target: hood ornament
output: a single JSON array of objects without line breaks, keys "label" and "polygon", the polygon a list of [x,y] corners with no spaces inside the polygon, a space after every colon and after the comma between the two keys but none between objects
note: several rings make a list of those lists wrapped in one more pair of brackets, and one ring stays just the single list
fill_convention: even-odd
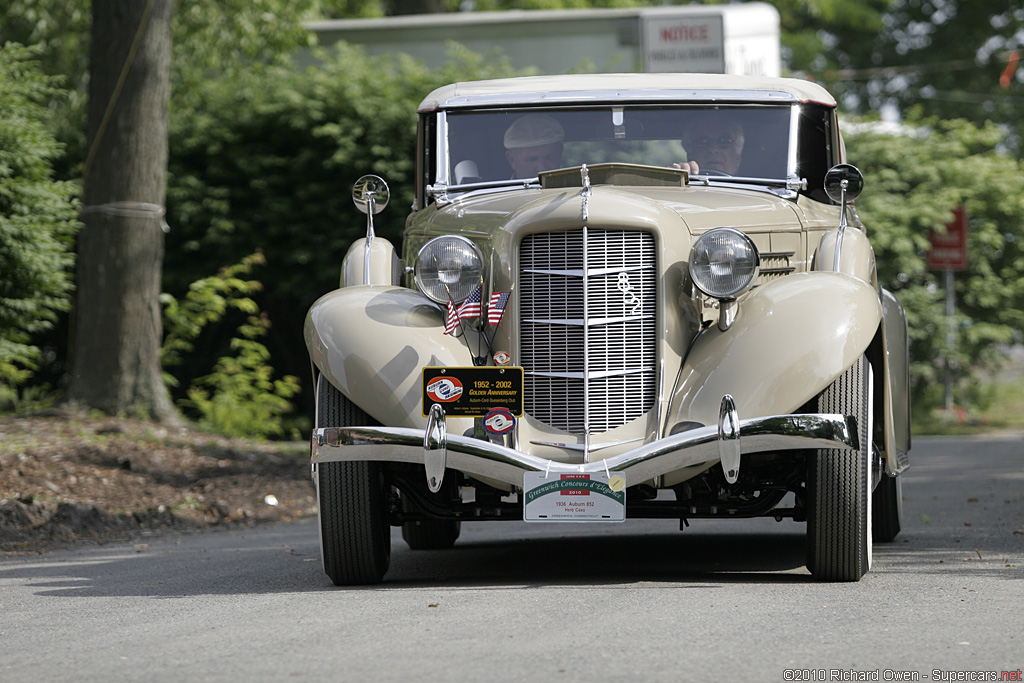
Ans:
[{"label": "hood ornament", "polygon": [[589,171],[586,164],[582,164],[580,169],[582,186],[581,197],[582,195],[581,217],[584,222],[588,221],[589,214],[588,207],[589,197],[591,196],[592,192],[589,175]]}]

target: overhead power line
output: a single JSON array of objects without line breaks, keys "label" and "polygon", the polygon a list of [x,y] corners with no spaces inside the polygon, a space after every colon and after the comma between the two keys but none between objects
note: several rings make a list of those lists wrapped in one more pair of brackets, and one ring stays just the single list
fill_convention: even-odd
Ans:
[{"label": "overhead power line", "polygon": [[1003,52],[998,55],[997,59],[984,63],[980,63],[974,58],[951,60],[941,62],[861,68],[840,69],[825,72],[825,77],[830,80],[854,81],[859,80],[871,80],[879,78],[889,78],[904,74],[987,68],[1008,63],[1013,52]]}]

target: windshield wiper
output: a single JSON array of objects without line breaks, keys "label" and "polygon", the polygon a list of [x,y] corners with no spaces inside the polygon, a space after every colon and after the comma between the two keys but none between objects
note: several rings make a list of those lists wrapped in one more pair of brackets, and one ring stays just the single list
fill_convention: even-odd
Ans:
[{"label": "windshield wiper", "polygon": [[510,189],[540,188],[540,181],[538,177],[525,179],[511,179],[447,185],[442,183],[426,186],[426,196],[435,198],[442,203],[450,201],[446,195],[450,192],[468,192],[476,190],[505,188]]},{"label": "windshield wiper", "polygon": [[803,191],[807,189],[807,179],[794,176],[784,179],[744,177],[724,175],[689,175],[689,182],[698,184],[709,185],[713,182],[718,183],[757,185],[772,187],[780,187],[788,190]]}]

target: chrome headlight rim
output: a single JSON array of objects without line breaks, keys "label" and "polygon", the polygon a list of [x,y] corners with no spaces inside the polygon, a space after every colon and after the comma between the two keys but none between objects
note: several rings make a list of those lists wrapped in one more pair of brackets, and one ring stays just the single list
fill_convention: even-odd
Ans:
[{"label": "chrome headlight rim", "polygon": [[[729,227],[719,227],[707,231],[698,237],[691,249],[688,262],[691,279],[698,290],[709,297],[721,300],[731,301],[755,285],[760,271],[760,255],[751,238],[741,230]],[[718,262],[716,267],[728,269],[727,277],[715,276],[708,272],[716,265],[707,260],[709,245],[724,238],[735,248],[734,253],[745,253],[746,263],[742,263],[743,258],[735,258],[728,262]]]},{"label": "chrome headlight rim", "polygon": [[[483,280],[483,256],[481,250],[471,239],[458,235],[442,235],[430,239],[419,249],[415,269],[415,281],[418,290],[428,298],[437,303],[446,304],[450,301],[456,304],[463,302]],[[466,261],[460,265],[457,279],[448,283],[443,283],[437,267],[438,253],[446,248],[455,247]]]}]

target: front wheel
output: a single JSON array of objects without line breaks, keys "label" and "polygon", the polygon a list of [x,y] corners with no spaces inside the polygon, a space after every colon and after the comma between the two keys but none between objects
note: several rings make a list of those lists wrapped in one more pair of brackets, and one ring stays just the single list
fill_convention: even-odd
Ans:
[{"label": "front wheel", "polygon": [[870,568],[872,547],[871,454],[872,379],[870,364],[863,356],[822,393],[818,400],[818,412],[823,413],[836,413],[855,416],[858,428],[859,450],[822,449],[811,454],[808,459],[807,486],[807,568],[816,579],[824,581],[858,581]]},{"label": "front wheel", "polygon": [[353,585],[377,583],[381,581],[390,564],[390,529],[385,516],[386,497],[383,479],[378,463],[362,462],[328,462],[317,464],[317,481],[321,546],[324,570],[335,585]]},{"label": "front wheel", "polygon": [[[387,517],[388,487],[380,464],[369,462],[325,462],[316,464],[316,480],[318,500],[321,549],[324,570],[336,586],[379,583],[390,565],[390,528]],[[317,381],[317,427],[351,426],[369,423],[369,418],[322,376]]]}]

